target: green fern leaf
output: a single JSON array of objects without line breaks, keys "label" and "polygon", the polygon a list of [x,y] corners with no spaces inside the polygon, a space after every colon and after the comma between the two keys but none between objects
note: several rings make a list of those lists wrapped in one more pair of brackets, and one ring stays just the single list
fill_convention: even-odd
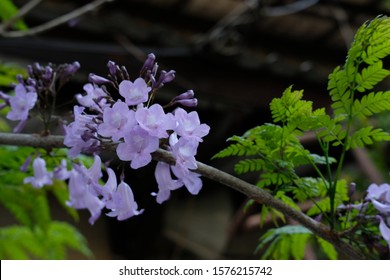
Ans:
[{"label": "green fern leaf", "polygon": [[390,91],[386,91],[384,92],[370,93],[362,97],[361,100],[355,100],[353,104],[352,111],[352,117],[368,117],[374,114],[390,110]]},{"label": "green fern leaf", "polygon": [[316,240],[320,246],[322,250],[330,260],[337,260],[338,256],[338,254],[333,245],[327,241],[323,239],[320,237],[316,236]]},{"label": "green fern leaf", "polygon": [[262,257],[262,259],[276,259],[280,260],[293,258],[294,259],[303,259],[306,245],[309,239],[312,235],[312,232],[302,226],[298,225],[288,225],[278,228],[272,229],[268,231],[260,238],[260,242],[256,249],[256,253],[257,252],[264,250]]},{"label": "green fern leaf", "polygon": [[333,109],[335,114],[338,115],[349,114],[350,107],[351,101],[350,102],[351,94],[351,90],[350,92],[348,77],[347,72],[339,67],[336,67],[333,72],[329,75],[328,86],[329,93],[333,102],[331,106]]},{"label": "green fern leaf", "polygon": [[360,92],[371,89],[389,75],[390,75],[390,71],[385,69],[383,69],[383,64],[381,60],[380,60],[375,63],[370,65],[367,67],[362,69],[361,74],[357,72],[356,81],[357,85],[356,89]]},{"label": "green fern leaf", "polygon": [[389,141],[390,141],[390,134],[386,132],[379,128],[375,129],[371,126],[370,126],[359,129],[347,140],[349,140],[347,144],[347,150],[351,148],[364,147],[364,146],[373,144],[374,142]]},{"label": "green fern leaf", "polygon": [[241,174],[251,172],[256,172],[262,170],[265,164],[264,160],[262,159],[247,159],[239,161],[236,165],[235,163],[234,171],[238,174]]}]

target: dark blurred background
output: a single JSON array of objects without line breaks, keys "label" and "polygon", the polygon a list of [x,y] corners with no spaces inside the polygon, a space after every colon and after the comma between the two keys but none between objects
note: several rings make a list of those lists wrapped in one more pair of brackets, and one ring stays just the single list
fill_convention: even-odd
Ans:
[{"label": "dark blurred background", "polygon": [[[82,67],[63,98],[65,103],[72,99],[73,94],[82,92],[82,87],[91,72],[105,76],[107,60],[112,60],[121,65],[125,65],[133,77],[137,76],[147,54],[154,52],[162,70],[176,69],[177,78],[161,90],[158,97],[161,102],[169,101],[172,97],[189,89],[193,89],[199,101],[198,111],[202,122],[206,123],[211,127],[211,131],[199,148],[198,160],[232,173],[234,161],[228,160],[209,160],[215,153],[225,147],[225,140],[234,134],[240,135],[248,129],[270,120],[268,105],[272,98],[280,96],[284,89],[293,84],[295,89],[305,89],[305,98],[313,100],[315,107],[328,107],[330,100],[326,92],[327,77],[333,68],[344,63],[347,50],[358,27],[378,15],[390,13],[390,1],[368,0],[332,0],[328,1],[294,0],[117,0],[101,6],[93,11],[48,31],[34,35],[14,38],[0,37],[0,62],[16,62],[24,66],[36,61],[44,64],[48,62],[59,63],[80,62]],[[173,192],[171,200],[159,206],[149,194],[157,188],[153,175],[154,169],[150,167],[127,175],[128,182],[132,187],[140,208],[145,208],[144,214],[124,222],[119,222],[102,216],[93,227],[87,223],[88,213],[81,211],[82,219],[77,225],[87,237],[96,259],[207,259],[230,258],[238,259],[259,258],[254,252],[259,237],[265,229],[260,227],[256,207],[245,213],[242,209],[246,202],[245,196],[206,179],[201,193],[194,198],[185,189]],[[44,0],[26,15],[25,20],[29,27],[37,26],[77,9],[91,1],[84,0]],[[59,209],[54,209],[60,219],[66,219],[65,214]],[[14,0],[19,8],[29,1]],[[255,175],[244,178],[255,183]],[[105,155],[109,159],[114,155]]]}]

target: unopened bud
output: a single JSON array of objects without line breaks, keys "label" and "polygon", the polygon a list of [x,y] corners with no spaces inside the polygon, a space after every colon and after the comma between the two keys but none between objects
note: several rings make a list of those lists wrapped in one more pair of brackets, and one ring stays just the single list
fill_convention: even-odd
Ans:
[{"label": "unopened bud", "polygon": [[155,59],[156,58],[154,54],[153,53],[149,53],[151,54],[148,54],[147,58],[144,63],[144,64],[141,69],[141,73],[142,73],[147,70],[150,69],[152,69]]},{"label": "unopened bud", "polygon": [[191,98],[193,99],[185,99],[181,100],[177,100],[174,102],[183,106],[190,107],[196,107],[198,104],[198,100],[195,98]]},{"label": "unopened bud", "polygon": [[95,75],[97,74],[90,73],[88,78],[89,82],[99,85],[106,84],[106,83],[110,83],[110,80],[107,79],[101,76]]},{"label": "unopened bud", "polygon": [[177,96],[173,99],[174,101],[179,100],[190,99],[194,98],[194,94],[195,95],[193,90],[187,90],[187,91]]},{"label": "unopened bud", "polygon": [[116,77],[117,70],[117,66],[116,65],[113,61],[109,61],[107,64],[107,66],[109,70],[110,75],[114,78]]}]

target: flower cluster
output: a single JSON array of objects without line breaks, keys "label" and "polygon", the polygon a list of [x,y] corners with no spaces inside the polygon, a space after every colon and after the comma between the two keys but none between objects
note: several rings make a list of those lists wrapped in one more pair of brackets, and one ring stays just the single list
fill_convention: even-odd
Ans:
[{"label": "flower cluster", "polygon": [[28,78],[24,80],[22,76],[17,76],[18,83],[14,87],[15,94],[12,96],[0,92],[0,97],[4,102],[0,106],[0,110],[9,105],[11,109],[6,117],[10,120],[15,121],[19,121],[19,124],[14,128],[14,132],[20,132],[24,127],[29,117],[29,112],[35,107],[40,113],[46,129],[50,122],[53,110],[55,105],[56,95],[64,85],[68,82],[71,77],[80,67],[78,61],[71,64],[59,64],[61,65],[50,64],[43,66],[38,63],[28,66]]},{"label": "flower cluster", "polygon": [[101,170],[102,164],[100,157],[95,154],[94,162],[90,168],[85,167],[82,163],[72,163],[72,168],[68,171],[66,160],[62,160],[60,165],[55,168],[52,172],[47,170],[45,160],[38,155],[33,162],[33,176],[24,178],[24,184],[30,183],[34,188],[41,188],[46,185],[52,185],[54,179],[59,180],[69,180],[68,186],[69,188],[69,198],[67,205],[75,209],[87,209],[90,213],[89,223],[92,224],[99,218],[102,210],[105,206],[110,211],[107,215],[113,217],[117,217],[118,220],[123,220],[139,214],[144,210],[137,210],[138,206],[134,199],[133,193],[129,185],[122,181],[118,185],[115,173],[111,168],[107,168],[108,179],[104,186],[99,183],[103,175]]},{"label": "flower cluster", "polygon": [[[158,162],[155,171],[155,175],[158,186],[158,192],[154,194],[158,203],[166,201],[170,196],[170,192],[179,188],[185,186],[191,194],[197,194],[203,185],[199,174],[194,172],[197,167],[195,158],[198,146],[204,136],[209,133],[209,125],[201,124],[197,112],[188,112],[179,106],[193,107],[198,105],[192,89],[177,96],[165,106],[153,102],[157,91],[167,83],[172,81],[176,75],[174,71],[162,71],[158,74],[158,67],[154,55],[150,53],[142,68],[138,78],[131,80],[125,67],[121,67],[110,61],[107,66],[109,71],[108,78],[90,74],[89,83],[84,86],[85,93],[76,95],[79,105],[74,107],[74,121],[65,126],[65,137],[64,144],[70,148],[68,156],[75,159],[82,152],[92,153],[96,154],[110,145],[115,145],[118,158],[123,161],[129,162],[129,166],[134,170],[148,165],[152,160],[152,154],[162,147],[171,152],[177,163],[172,166],[163,162]],[[103,197],[101,201],[106,201],[106,207],[115,208],[115,204],[124,201],[123,197],[113,196],[108,204],[105,192],[107,188],[113,188],[113,181],[109,180],[111,186],[100,188],[105,191],[96,192],[96,188],[90,188],[89,193],[97,193],[99,197]],[[131,199],[127,203],[134,205],[132,194],[127,184],[122,181],[116,188],[127,194]],[[111,212],[111,216],[117,215],[119,219],[130,216],[118,210]],[[68,184],[73,193],[78,188],[85,188],[80,184]],[[175,110],[166,113],[166,108],[172,108],[175,104]],[[138,213],[134,207],[132,213]]]}]

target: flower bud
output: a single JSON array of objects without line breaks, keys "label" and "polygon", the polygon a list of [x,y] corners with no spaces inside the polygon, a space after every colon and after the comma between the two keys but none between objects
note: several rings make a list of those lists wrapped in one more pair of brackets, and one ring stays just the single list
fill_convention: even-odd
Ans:
[{"label": "flower bud", "polygon": [[116,77],[117,69],[117,67],[115,63],[116,62],[110,61],[107,64],[107,66],[109,70],[110,75],[114,78]]},{"label": "flower bud", "polygon": [[89,82],[99,85],[106,84],[106,83],[110,83],[111,82],[107,79],[101,76],[95,75],[97,74],[90,73],[88,78]]},{"label": "flower bud", "polygon": [[187,91],[177,96],[172,100],[174,101],[179,100],[190,99],[194,98],[194,94],[195,95],[193,90],[187,90]]},{"label": "flower bud", "polygon": [[178,104],[183,105],[181,106],[192,107],[196,107],[198,104],[198,100],[195,98],[191,98],[193,99],[188,99],[176,100],[175,103]]},{"label": "flower bud", "polygon": [[148,54],[147,58],[144,63],[144,64],[141,69],[141,73],[142,73],[147,70],[150,69],[152,69],[155,59],[156,58],[154,54],[153,53],[149,53],[151,54]]}]

